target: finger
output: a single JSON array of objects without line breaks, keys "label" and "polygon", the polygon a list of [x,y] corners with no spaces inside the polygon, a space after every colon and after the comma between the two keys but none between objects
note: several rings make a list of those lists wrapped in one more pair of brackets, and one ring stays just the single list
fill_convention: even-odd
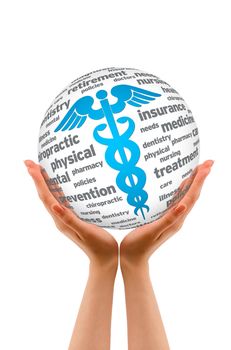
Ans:
[{"label": "finger", "polygon": [[52,204],[52,209],[54,212],[64,224],[73,229],[76,230],[83,241],[87,239],[91,234],[95,234],[95,232],[98,227],[94,224],[88,223],[78,218],[75,213],[70,210],[66,207],[55,204],[53,206]]},{"label": "finger", "polygon": [[[76,241],[76,237],[80,240],[82,239],[81,238],[77,232],[74,231],[72,227],[67,226],[68,230],[64,227],[64,224],[57,214],[52,208],[55,205],[61,209],[62,208],[56,198],[51,194],[43,177],[40,170],[41,170],[40,166],[35,163],[31,161],[27,161],[24,163],[28,166],[28,171],[34,181],[38,194],[41,200],[46,208],[53,218],[55,222],[58,229],[60,225],[56,223],[57,219],[63,226],[63,231],[65,231],[65,235],[67,233],[73,238],[71,239]],[[59,231],[62,231],[61,227]]]},{"label": "finger", "polygon": [[[211,166],[212,164],[207,161],[206,162],[199,166],[196,171],[194,175],[194,178],[188,191],[185,195],[175,207],[171,208],[170,212],[163,216],[160,220],[161,228],[163,228],[161,235],[163,235],[167,230],[167,232],[171,231],[171,227],[173,227],[173,225],[178,225],[178,224],[180,220],[182,225],[185,218],[191,210],[192,208],[195,204],[200,195],[200,193],[202,189],[203,184],[210,171]],[[171,213],[173,213],[175,208],[179,208],[184,205],[187,209],[182,211],[180,216],[174,220],[174,214],[172,217]]]},{"label": "finger", "polygon": [[[31,161],[30,161],[28,169],[28,171],[32,178],[36,187],[39,197],[47,209],[50,211],[51,207],[52,204],[57,203],[58,205],[58,202],[56,198],[52,195],[41,173],[41,169],[39,165]],[[28,167],[28,162],[26,164]]]},{"label": "finger", "polygon": [[185,205],[176,208],[174,207],[168,210],[162,217],[155,221],[137,228],[133,231],[133,234],[137,232],[138,236],[142,237],[142,242],[144,239],[148,242],[152,242],[154,240],[158,239],[158,238],[166,229],[174,224],[183,214],[187,209]]},{"label": "finger", "polygon": [[[187,205],[188,201],[184,202],[182,197],[175,202],[168,208],[167,212],[157,220],[151,223],[145,225],[140,228],[135,229],[135,231],[141,231],[143,236],[147,236],[147,239],[153,239],[153,237],[157,238],[165,231],[175,224],[181,219],[186,216],[189,211]],[[202,169],[208,169],[211,165],[211,161],[206,161],[196,167],[192,174],[191,178],[189,178],[183,181],[181,186],[182,190],[183,190],[188,191],[193,181],[196,177],[198,173]],[[176,207],[180,208],[180,204],[183,204],[182,213],[180,209],[175,210]]]},{"label": "finger", "polygon": [[[182,227],[187,216],[192,209],[196,202],[196,199],[193,203],[191,202],[190,206],[185,210],[181,213],[183,214],[179,216],[178,220],[176,220],[172,223],[173,224],[165,227],[165,228],[158,237],[155,243],[156,248],[157,248],[170,238],[172,236],[179,231],[181,227]],[[183,205],[183,201],[181,201],[178,205],[178,207],[182,205]]]},{"label": "finger", "polygon": [[[168,217],[166,223],[166,217],[164,218],[163,216],[163,222],[161,217],[160,221],[159,232],[155,229],[152,238],[153,245],[151,246],[150,255],[156,250],[166,241],[176,233],[180,228],[183,225],[184,219],[182,219],[187,211],[187,208],[184,207],[184,208],[180,205],[177,206],[178,210],[177,209],[178,213],[176,213]],[[174,212],[174,208],[170,209]]]},{"label": "finger", "polygon": [[194,175],[189,177],[182,181],[182,182],[175,193],[171,200],[170,204],[168,205],[168,209],[172,208],[172,207],[177,205],[177,202],[178,204],[189,189],[193,181],[195,174]]},{"label": "finger", "polygon": [[62,189],[57,183],[51,181],[51,180],[45,169],[46,168],[41,167],[41,173],[50,191],[59,203],[60,201],[60,197],[64,198],[64,200],[62,200],[62,205],[64,205],[69,208],[70,208],[70,205],[66,198]]},{"label": "finger", "polygon": [[177,192],[174,195],[169,206],[169,208],[173,207],[174,206],[181,201],[181,200],[185,194],[186,194],[190,187],[197,174],[200,169],[208,167],[210,165],[210,161],[205,161],[205,162],[199,165],[194,169],[189,177],[182,181],[182,182],[178,188]]},{"label": "finger", "polygon": [[[177,206],[174,206],[172,211],[174,212],[174,208],[178,207],[178,208],[182,205],[186,207],[187,208],[181,216],[181,219],[186,216],[192,208],[196,201],[199,197],[203,184],[210,171],[211,167],[212,164],[207,161],[199,166],[198,166],[192,177],[193,181],[191,183],[187,183],[191,185],[190,186],[183,198],[177,203]],[[169,213],[171,219],[171,210]],[[168,215],[166,215],[166,216],[168,220]],[[169,225],[166,226],[169,227]],[[164,216],[163,219],[164,221]]]},{"label": "finger", "polygon": [[189,189],[185,195],[180,202],[181,204],[185,204],[187,206],[188,210],[188,212],[191,210],[195,203],[198,199],[201,193],[204,182],[210,172],[211,168],[212,167],[207,164],[199,169]]},{"label": "finger", "polygon": [[28,168],[28,171],[32,178],[36,187],[39,196],[44,205],[49,212],[55,220],[55,216],[51,209],[52,204],[57,203],[58,205],[58,202],[50,192],[47,185],[45,181],[41,175],[41,167],[37,164],[30,160],[31,161],[26,160],[25,163]]},{"label": "finger", "polygon": [[177,230],[175,231],[171,230],[167,230],[167,233],[166,231],[162,232],[160,236],[155,240],[155,245],[154,249],[156,250],[164,243],[170,238],[177,232]]},{"label": "finger", "polygon": [[184,204],[178,204],[178,205],[168,210],[165,215],[164,215],[153,223],[153,231],[158,232],[158,235],[155,234],[155,238],[157,238],[167,229],[175,224],[182,216],[187,210],[187,206]]},{"label": "finger", "polygon": [[[194,178],[191,186],[189,190],[180,202],[168,212],[159,220],[161,233],[158,238],[159,240],[159,244],[161,244],[169,238],[173,233],[177,232],[182,225],[186,217],[191,210],[194,205],[199,197],[203,184],[210,171],[212,164],[209,160],[200,165],[197,169],[194,175],[193,174]],[[180,215],[174,220],[174,211],[178,211],[184,205],[186,209],[181,211]]]},{"label": "finger", "polygon": [[28,171],[32,178],[35,184],[39,197],[47,209],[48,211],[52,213],[52,208],[51,210],[52,205],[56,204],[60,206],[58,199],[57,200],[51,192],[50,192],[46,182],[43,176],[42,177],[41,169],[40,165],[37,164],[31,161],[28,165],[28,161],[26,164],[27,166],[29,165],[28,170]]},{"label": "finger", "polygon": [[48,211],[56,215],[59,220],[68,227],[77,232],[82,241],[85,239],[92,233],[94,233],[96,225],[88,223],[78,218],[77,214],[76,214],[71,210],[61,205],[57,200],[50,192],[44,178],[43,177],[40,170],[41,170],[40,166],[31,161],[30,162],[30,166],[28,170],[32,177],[34,181],[40,198],[43,202]]},{"label": "finger", "polygon": [[[180,225],[183,225],[184,220],[187,215],[189,211],[187,205],[188,201],[185,202],[183,201],[184,197],[183,197],[178,204],[171,207],[170,206],[167,212],[161,217],[157,220],[151,223],[147,224],[137,228],[132,232],[133,236],[136,232],[138,237],[142,237],[142,244],[144,239],[149,243],[155,241],[153,248],[154,250],[166,240],[175,232],[180,228]],[[197,167],[188,181],[184,179],[184,184],[189,184],[191,185],[196,178],[198,179],[199,172],[203,169],[207,171],[211,165],[211,161],[207,161]]]}]

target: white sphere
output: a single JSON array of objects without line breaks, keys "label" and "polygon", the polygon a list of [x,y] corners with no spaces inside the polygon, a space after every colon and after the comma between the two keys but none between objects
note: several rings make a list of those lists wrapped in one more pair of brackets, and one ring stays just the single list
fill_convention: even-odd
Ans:
[{"label": "white sphere", "polygon": [[197,165],[199,160],[199,138],[197,126],[190,110],[183,98],[168,84],[156,76],[137,69],[112,67],[91,72],[74,80],[56,97],[47,111],[41,124],[38,147],[38,160],[46,171],[45,178],[50,189],[59,202],[72,209],[83,220],[108,228],[127,229],[155,221],[187,192],[188,188],[179,192],[179,187],[183,180],[188,177]]}]

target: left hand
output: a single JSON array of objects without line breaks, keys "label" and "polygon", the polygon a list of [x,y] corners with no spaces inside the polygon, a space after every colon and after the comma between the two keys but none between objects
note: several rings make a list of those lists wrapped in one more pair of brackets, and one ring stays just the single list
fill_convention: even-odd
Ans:
[{"label": "left hand", "polygon": [[88,256],[91,263],[96,264],[101,267],[110,267],[117,268],[118,262],[118,244],[112,235],[102,228],[94,224],[88,223],[80,219],[72,210],[65,206],[60,204],[58,197],[63,193],[60,187],[56,185],[47,185],[49,178],[45,170],[39,165],[28,159],[25,163],[37,189],[39,197],[47,210],[52,217],[57,228],[81,248]]}]

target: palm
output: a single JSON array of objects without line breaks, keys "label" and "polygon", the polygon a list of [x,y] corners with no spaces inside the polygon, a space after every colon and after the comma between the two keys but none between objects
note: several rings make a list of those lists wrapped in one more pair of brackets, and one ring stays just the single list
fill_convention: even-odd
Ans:
[{"label": "palm", "polygon": [[197,167],[191,176],[182,182],[179,188],[183,192],[187,186],[188,190],[186,193],[181,199],[178,205],[182,204],[186,206],[186,210],[182,215],[178,216],[173,213],[172,209],[170,209],[159,219],[152,223],[144,225],[133,230],[122,240],[120,247],[121,253],[121,257],[131,260],[138,259],[146,259],[162,244],[175,233],[180,229],[183,224],[185,219],[189,213],[199,197],[204,181],[210,170],[210,161],[207,161]]},{"label": "palm", "polygon": [[65,198],[61,188],[56,184],[51,184],[49,177],[45,170],[33,162],[30,162],[29,172],[33,178],[40,198],[53,219],[57,228],[81,248],[90,258],[93,256],[98,256],[103,261],[117,254],[118,250],[118,245],[115,239],[107,231],[100,227],[82,220],[71,210],[68,202],[62,203],[68,219],[64,220],[52,211],[52,205],[59,204],[59,197],[61,196]]}]

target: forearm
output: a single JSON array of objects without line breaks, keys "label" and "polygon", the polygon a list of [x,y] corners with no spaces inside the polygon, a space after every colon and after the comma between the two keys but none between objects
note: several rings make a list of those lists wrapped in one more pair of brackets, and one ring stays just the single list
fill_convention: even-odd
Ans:
[{"label": "forearm", "polygon": [[111,319],[114,284],[117,266],[101,268],[90,264],[89,272],[89,276],[77,317],[71,340],[68,350],[110,350],[110,341]]},{"label": "forearm", "polygon": [[158,306],[152,286],[149,274],[149,267],[147,262],[145,264],[133,266],[121,266],[122,273],[124,281],[127,315],[128,343],[128,350],[170,350]]}]

